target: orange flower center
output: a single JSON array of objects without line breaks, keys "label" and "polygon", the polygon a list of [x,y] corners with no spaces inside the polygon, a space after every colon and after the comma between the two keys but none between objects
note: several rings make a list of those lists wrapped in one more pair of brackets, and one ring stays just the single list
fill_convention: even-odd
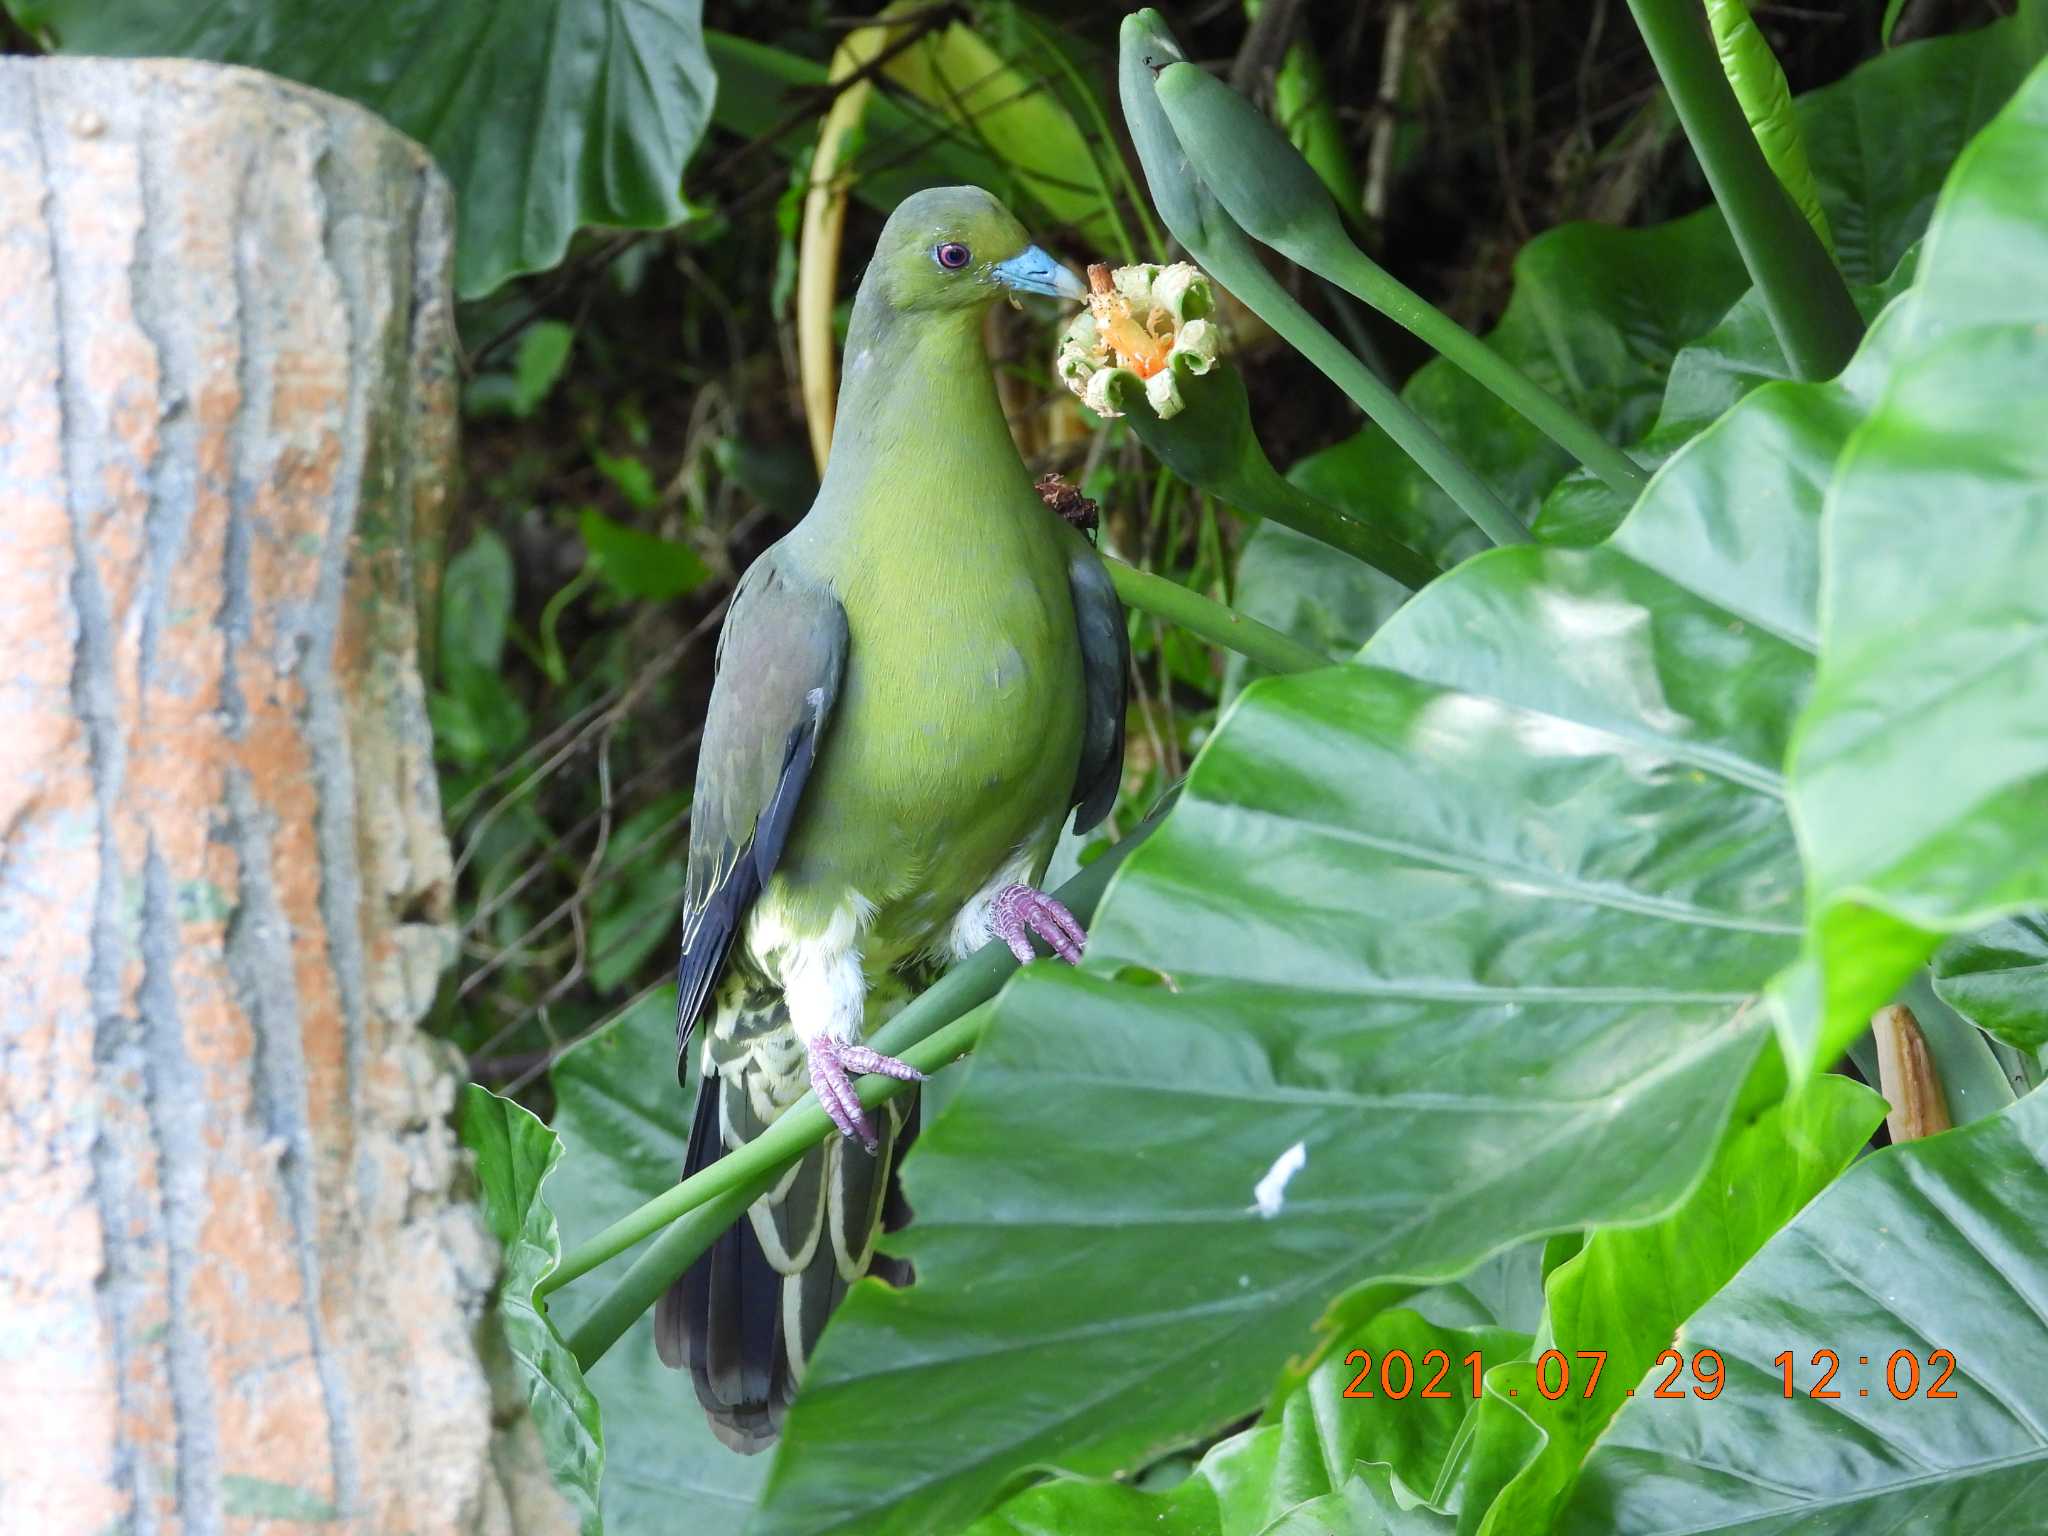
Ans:
[{"label": "orange flower center", "polygon": [[1107,264],[1094,264],[1089,267],[1090,293],[1088,303],[1097,325],[1098,334],[1114,351],[1119,366],[1128,368],[1142,379],[1150,379],[1166,366],[1171,350],[1171,339],[1157,336],[1132,315],[1128,300],[1114,291]]}]

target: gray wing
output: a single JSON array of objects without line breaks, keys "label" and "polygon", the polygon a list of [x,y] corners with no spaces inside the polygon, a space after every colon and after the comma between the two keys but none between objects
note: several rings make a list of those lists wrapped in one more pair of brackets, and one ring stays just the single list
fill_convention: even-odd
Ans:
[{"label": "gray wing", "polygon": [[1107,570],[1093,549],[1077,536],[1069,567],[1069,578],[1083,656],[1086,711],[1082,750],[1073,795],[1075,832],[1085,831],[1101,821],[1113,806],[1120,787],[1124,757],[1129,645],[1124,613]]},{"label": "gray wing", "polygon": [[777,864],[840,687],[849,640],[845,610],[829,590],[792,575],[781,561],[779,546],[764,553],[743,576],[721,631],[712,693],[700,747],[691,825],[678,980],[678,1067],[684,1046],[749,908]]}]

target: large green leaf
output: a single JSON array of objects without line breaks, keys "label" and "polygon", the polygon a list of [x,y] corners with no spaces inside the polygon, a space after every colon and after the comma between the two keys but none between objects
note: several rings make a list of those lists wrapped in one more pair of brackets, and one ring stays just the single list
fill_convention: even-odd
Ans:
[{"label": "large green leaf", "polygon": [[[1505,1423],[1514,1446],[1540,1445],[1540,1452],[1521,1465],[1484,1447],[1459,1492],[1485,1511],[1477,1529],[1500,1536],[1531,1536],[1549,1529],[1597,1435],[1621,1408],[1682,1323],[1807,1202],[1841,1171],[1883,1118],[1886,1105],[1866,1087],[1843,1078],[1821,1075],[1791,1099],[1758,1106],[1732,1122],[1705,1177],[1679,1208],[1652,1226],[1600,1230],[1548,1282],[1549,1315],[1536,1351],[1557,1350],[1561,1361],[1506,1365],[1486,1377],[1487,1408]],[[1489,1467],[1513,1473],[1496,1495]],[[1529,1428],[1519,1433],[1515,1417],[1527,1418]]]},{"label": "large green leaf", "polygon": [[541,1189],[562,1155],[556,1136],[525,1108],[473,1084],[463,1090],[460,1117],[461,1142],[474,1154],[487,1222],[503,1250],[503,1268],[494,1308],[555,1483],[578,1514],[583,1536],[598,1536],[602,1529],[597,1501],[605,1454],[598,1402],[562,1337],[535,1301],[534,1287],[554,1269],[562,1253],[555,1216]]},{"label": "large green leaf", "polygon": [[456,288],[466,298],[486,293],[513,275],[554,266],[577,228],[590,223],[659,229],[685,217],[681,173],[709,118],[715,83],[701,33],[701,0],[454,0],[441,4],[392,4],[385,0],[223,0],[201,5],[166,5],[157,0],[9,0],[16,17],[31,28],[49,29],[65,52],[211,59],[254,66],[359,101],[426,145],[456,189],[459,212]]},{"label": "large green leaf", "polygon": [[1835,242],[1835,257],[1851,285],[1879,285],[1926,229],[1945,174],[1965,145],[1997,114],[2041,56],[2042,39],[2025,18],[2013,18],[1967,32],[1922,40],[1880,54],[1837,83],[1798,97],[1794,106]]},{"label": "large green leaf", "polygon": [[[1812,1204],[1683,1328],[1674,1346],[1688,1359],[1713,1349],[1725,1364],[1726,1386],[1713,1400],[1655,1401],[1647,1375],[1589,1458],[1563,1528],[1572,1531],[1757,1536],[1918,1530],[1961,1533],[2036,1529],[2048,1461],[2048,1271],[2039,1236],[2048,1226],[2048,1096],[2035,1092],[1994,1118],[1869,1157]],[[1825,1349],[1838,1359],[1829,1401],[1810,1395],[1826,1367],[1812,1358]],[[1928,1399],[1944,1369],[1934,1352],[1951,1354],[1955,1368],[1940,1385],[1954,1400]],[[1793,1389],[1788,1398],[1781,1355],[1792,1356]]]},{"label": "large green leaf", "polygon": [[1964,155],[1944,195],[1921,256],[1921,277],[1905,304],[1896,363],[1882,404],[1846,447],[1828,495],[1821,665],[1792,758],[1793,805],[1810,878],[1811,956],[1779,992],[1781,1012],[1812,1063],[1824,1061],[1860,1031],[1871,1010],[1933,951],[1939,933],[1976,927],[2008,911],[2048,900],[2048,737],[2038,728],[2048,706],[2048,441],[2042,429],[2040,383],[2048,368],[2048,68],[2041,69]]},{"label": "large green leaf", "polygon": [[1945,943],[1934,959],[1934,988],[1937,994],[1971,1022],[2019,1050],[2038,1054],[2048,1043],[2048,917],[2036,912],[2003,920]]},{"label": "large green leaf", "polygon": [[[1655,425],[1631,446],[1631,455],[1653,470],[1752,391],[1766,384],[1796,377],[1780,348],[1760,291],[1751,288],[1706,335],[1682,348],[1673,358]],[[1532,528],[1545,543],[1591,544],[1610,535],[1630,510],[1621,497],[1596,477],[1574,467],[1546,493]],[[1851,286],[1851,299],[1868,325],[1912,282],[1917,267],[1911,249],[1883,284]]]},{"label": "large green leaf", "polygon": [[1153,1494],[1117,1483],[1056,1479],[1027,1490],[970,1527],[965,1536],[1097,1536],[1221,1536],[1221,1515],[1214,1487],[1205,1477],[1188,1477],[1167,1492]]},{"label": "large green leaf", "polygon": [[[679,1175],[694,1101],[675,1081],[675,994],[664,987],[564,1053],[551,1072],[557,1104],[553,1124],[567,1152],[548,1189],[567,1243],[573,1246],[672,1186]],[[597,1362],[588,1379],[604,1403],[607,1442],[602,1493],[602,1514],[615,1536],[686,1529],[698,1536],[738,1536],[767,1470],[766,1459],[735,1454],[714,1439],[687,1376],[661,1365],[653,1344],[651,1318],[643,1317]],[[566,1334],[583,1315],[607,1283],[602,1272],[552,1294],[549,1308]]]}]

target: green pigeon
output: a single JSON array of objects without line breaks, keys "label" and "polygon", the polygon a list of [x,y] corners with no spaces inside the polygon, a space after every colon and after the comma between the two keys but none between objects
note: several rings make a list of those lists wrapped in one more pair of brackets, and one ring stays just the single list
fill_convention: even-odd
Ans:
[{"label": "green pigeon", "polygon": [[1034,934],[1071,963],[1086,937],[1064,905],[1037,889],[1070,808],[1080,830],[1106,816],[1121,782],[1128,652],[1124,617],[1107,572],[1086,539],[1045,507],[1010,437],[981,337],[988,306],[1017,291],[1080,300],[1087,292],[988,192],[961,186],[916,193],[891,213],[855,298],[828,467],[808,515],[745,571],[724,623],[697,770],[679,973],[679,1077],[687,1075],[690,1030],[702,1015],[701,1083],[684,1176],[755,1137],[810,1088],[844,1135],[806,1155],[669,1290],[657,1310],[657,1345],[667,1365],[689,1369],[716,1434],[735,1449],[755,1452],[773,1443],[812,1346],[846,1287],[870,1268],[900,1283],[905,1267],[874,1257],[877,1232],[901,1217],[891,1171],[915,1129],[914,1093],[866,1114],[851,1085],[859,1073],[920,1080],[917,1070],[862,1043],[874,1027],[938,969],[998,938],[1028,962]]}]

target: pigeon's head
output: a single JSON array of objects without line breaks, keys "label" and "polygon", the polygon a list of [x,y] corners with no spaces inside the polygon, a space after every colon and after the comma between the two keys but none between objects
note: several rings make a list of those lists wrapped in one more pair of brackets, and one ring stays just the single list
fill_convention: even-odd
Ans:
[{"label": "pigeon's head", "polygon": [[870,278],[878,278],[892,308],[900,312],[949,312],[978,309],[1009,293],[1033,293],[1079,301],[1088,295],[1082,280],[1031,241],[1022,225],[999,201],[981,188],[962,186],[922,190],[901,202],[888,219],[876,248]]}]

